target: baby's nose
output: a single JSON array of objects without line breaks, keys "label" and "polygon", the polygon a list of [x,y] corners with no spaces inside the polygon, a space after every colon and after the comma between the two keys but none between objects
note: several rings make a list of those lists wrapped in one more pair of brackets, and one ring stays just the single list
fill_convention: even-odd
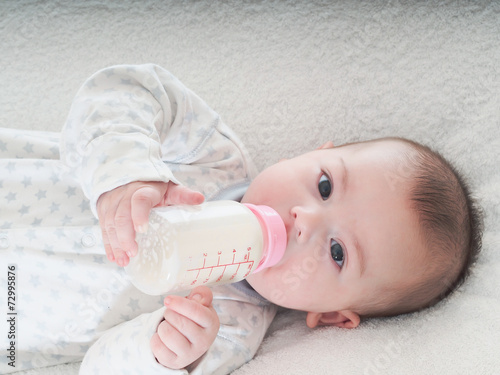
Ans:
[{"label": "baby's nose", "polygon": [[300,244],[304,243],[308,241],[312,235],[314,230],[317,225],[318,216],[309,210],[298,206],[292,208],[290,212],[293,220],[293,226],[295,230],[295,237],[296,241]]}]

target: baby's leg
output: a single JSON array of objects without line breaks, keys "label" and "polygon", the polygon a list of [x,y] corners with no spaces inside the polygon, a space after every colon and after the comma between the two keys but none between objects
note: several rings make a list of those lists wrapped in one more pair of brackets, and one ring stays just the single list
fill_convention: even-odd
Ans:
[{"label": "baby's leg", "polygon": [[[129,282],[124,270],[107,261],[102,244],[100,229],[78,184],[58,159],[58,135],[53,133],[28,132],[0,129],[0,219],[0,284],[2,288],[0,295],[0,306],[7,306],[7,289],[8,265],[15,268],[15,324],[16,368],[9,367],[5,355],[0,357],[0,373],[81,360],[87,349],[104,331],[124,321],[129,320],[144,312],[151,312],[162,306],[162,298],[142,295]],[[7,319],[2,319],[1,332],[8,332]]]}]

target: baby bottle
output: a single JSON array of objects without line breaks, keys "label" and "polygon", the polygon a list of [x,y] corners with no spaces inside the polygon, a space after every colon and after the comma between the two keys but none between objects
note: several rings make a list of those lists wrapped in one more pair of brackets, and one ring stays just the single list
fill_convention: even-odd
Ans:
[{"label": "baby bottle", "polygon": [[214,201],[196,205],[182,205],[153,208],[150,214],[147,233],[138,234],[136,238],[139,247],[138,254],[130,260],[126,270],[135,286],[144,293],[152,295],[161,295],[189,290],[199,285],[210,285],[236,282],[246,278],[249,274],[274,265],[281,260],[285,251],[287,239],[285,226],[279,214],[271,208],[263,205],[242,204],[234,201]]}]

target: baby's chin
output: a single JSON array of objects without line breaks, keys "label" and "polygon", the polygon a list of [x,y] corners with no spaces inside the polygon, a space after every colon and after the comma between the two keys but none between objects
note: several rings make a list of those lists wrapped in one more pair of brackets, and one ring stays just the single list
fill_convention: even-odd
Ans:
[{"label": "baby's chin", "polygon": [[250,274],[246,279],[246,280],[254,290],[258,293],[263,297],[269,300],[270,295],[269,291],[268,284],[265,279],[265,274],[267,273],[267,269],[264,269],[256,273],[252,274]]},{"label": "baby's chin", "polygon": [[270,302],[280,306],[291,308],[288,306],[286,306],[286,299],[285,295],[282,290],[277,283],[273,281],[269,274],[271,268],[267,268],[257,273],[249,275],[246,280],[255,291],[264,298]]}]

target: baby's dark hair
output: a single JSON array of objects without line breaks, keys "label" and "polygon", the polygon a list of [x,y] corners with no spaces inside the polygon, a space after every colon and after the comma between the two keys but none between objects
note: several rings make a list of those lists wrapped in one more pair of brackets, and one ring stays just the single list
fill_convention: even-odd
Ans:
[{"label": "baby's dark hair", "polygon": [[481,248],[483,223],[481,210],[472,197],[467,183],[458,171],[439,153],[424,145],[402,138],[387,138],[383,139],[401,142],[407,146],[403,158],[406,173],[403,177],[408,181],[410,205],[416,214],[419,226],[420,237],[423,241],[427,259],[426,266],[416,278],[420,281],[410,283],[405,286],[398,285],[390,286],[382,298],[369,304],[371,306],[364,312],[360,312],[363,317],[384,316],[391,316],[418,311],[434,305],[448,296],[460,286],[470,274],[471,268],[477,258]]}]

